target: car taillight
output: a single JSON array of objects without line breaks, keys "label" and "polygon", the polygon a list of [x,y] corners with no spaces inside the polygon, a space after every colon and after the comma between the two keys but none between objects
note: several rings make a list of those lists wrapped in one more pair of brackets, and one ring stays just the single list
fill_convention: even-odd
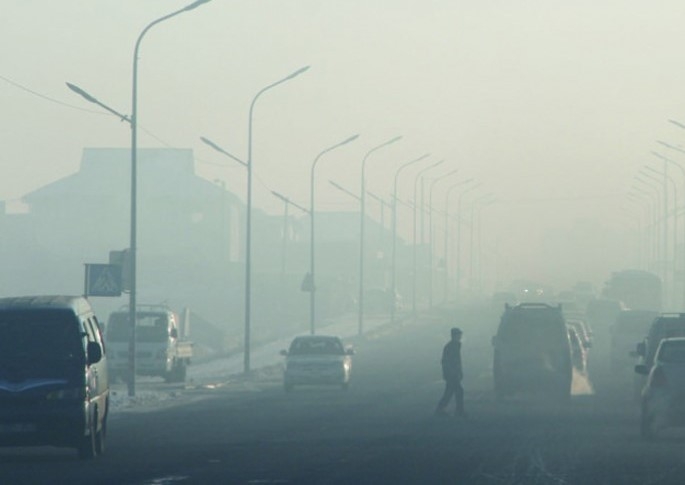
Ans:
[{"label": "car taillight", "polygon": [[665,375],[661,368],[656,368],[652,374],[650,384],[651,388],[663,388],[667,387],[667,380]]}]

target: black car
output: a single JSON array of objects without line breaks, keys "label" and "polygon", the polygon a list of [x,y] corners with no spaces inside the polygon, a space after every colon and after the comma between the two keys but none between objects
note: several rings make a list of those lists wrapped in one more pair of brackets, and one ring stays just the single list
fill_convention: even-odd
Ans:
[{"label": "black car", "polygon": [[494,359],[493,368],[495,392],[498,398],[518,392],[546,392],[563,399],[570,398],[572,375],[572,351],[568,333],[561,307],[540,303],[522,303],[515,306],[506,306],[500,322],[496,336],[492,340],[494,348]]}]

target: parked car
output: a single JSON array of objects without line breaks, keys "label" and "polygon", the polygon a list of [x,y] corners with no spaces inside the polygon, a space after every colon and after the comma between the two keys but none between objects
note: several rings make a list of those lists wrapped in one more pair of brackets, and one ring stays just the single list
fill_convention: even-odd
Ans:
[{"label": "parked car", "polygon": [[[664,338],[681,337],[685,337],[685,313],[661,313],[653,320],[646,338],[641,342],[637,344],[635,353],[639,358],[638,364],[646,366],[649,372],[654,363],[655,357],[659,344]],[[634,395],[638,399],[646,383],[646,379],[645,374],[638,373],[634,382]]]},{"label": "parked car", "polygon": [[[193,352],[193,343],[187,339],[182,330],[178,315],[165,305],[153,305],[139,304],[136,313],[136,374],[140,375],[161,377],[167,382],[185,382],[187,367],[190,363]],[[109,369],[111,378],[125,380],[129,377],[129,357],[130,323],[128,306],[126,306],[110,314],[106,331],[106,340],[110,350]]]},{"label": "parked car", "polygon": [[507,305],[501,318],[497,333],[492,340],[494,348],[493,376],[495,393],[498,398],[521,391],[538,391],[549,392],[562,399],[570,398],[572,375],[572,352],[567,328],[560,306],[552,306],[542,303],[522,303],[513,307]]},{"label": "parked car", "polygon": [[662,339],[658,346],[651,369],[645,364],[635,365],[635,371],[641,375],[647,375],[647,382],[642,392],[640,429],[642,438],[653,438],[662,429],[673,426],[685,426],[685,362],[685,338],[680,337]]},{"label": "parked car", "polygon": [[78,296],[31,296],[0,299],[0,419],[0,446],[41,446],[45,445],[76,448],[81,459],[90,459],[104,452],[109,404],[109,391],[106,356],[99,323],[87,300]]},{"label": "parked car", "polygon": [[349,385],[351,375],[353,348],[345,347],[341,339],[335,336],[310,335],[296,337],[292,342],[288,350],[280,351],[286,357],[284,377],[284,388],[287,393],[297,385],[336,385],[346,390]]}]

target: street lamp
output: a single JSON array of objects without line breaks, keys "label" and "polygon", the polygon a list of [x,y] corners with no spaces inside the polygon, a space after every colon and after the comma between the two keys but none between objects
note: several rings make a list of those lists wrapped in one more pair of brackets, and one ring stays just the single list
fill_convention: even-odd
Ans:
[{"label": "street lamp", "polygon": [[417,173],[414,180],[414,201],[413,224],[413,252],[412,297],[412,312],[415,319],[417,314],[416,301],[417,269],[417,209],[418,203],[417,199],[418,193],[418,183],[422,175],[426,172],[444,163],[444,160],[440,160],[424,168]]},{"label": "street lamp", "polygon": [[472,292],[473,291],[474,285],[474,277],[473,273],[474,263],[474,251],[475,221],[475,215],[476,209],[479,203],[487,204],[492,202],[494,196],[491,192],[475,199],[472,201],[470,218],[470,233],[469,256],[469,286]]},{"label": "street lamp", "polygon": [[242,160],[235,156],[230,153],[215,143],[208,139],[204,137],[200,137],[200,140],[215,150],[227,156],[243,166],[247,168],[248,164]]},{"label": "street lamp", "polygon": [[444,294],[443,296],[445,304],[447,301],[447,296],[449,292],[448,283],[449,265],[448,261],[449,237],[449,204],[450,196],[454,190],[474,181],[473,177],[469,179],[459,182],[448,188],[445,199],[444,218],[445,236],[444,240],[443,257],[445,267],[443,289]]},{"label": "street lamp", "polygon": [[[669,259],[668,248],[668,240],[664,244],[664,251],[666,251],[664,257],[664,284],[666,288],[665,294],[675,303],[675,292],[676,270],[678,266],[677,255],[678,208],[677,201],[677,185],[674,179],[669,175],[646,165],[639,171],[639,175],[646,177],[661,185],[666,193],[667,189],[667,182],[671,182],[673,193],[673,238],[672,242],[673,246],[673,257],[672,266],[667,263]],[[668,228],[669,210],[667,204],[667,198],[664,198],[664,216],[663,223],[665,228]],[[673,273],[669,289],[669,283],[668,279],[669,273]],[[664,238],[667,238],[668,229],[664,229]],[[666,162],[663,167],[666,168]],[[672,272],[668,270],[672,268]]]},{"label": "street lamp", "polygon": [[456,256],[456,284],[457,304],[461,303],[459,300],[461,288],[461,233],[462,215],[461,217],[462,201],[463,197],[468,193],[482,186],[482,182],[468,188],[459,194],[457,209],[457,233]]},{"label": "street lamp", "polygon": [[148,24],[139,35],[136,41],[133,56],[132,105],[131,117],[120,114],[73,84],[67,83],[68,87],[91,103],[97,104],[118,117],[123,121],[128,121],[131,128],[131,178],[130,211],[130,242],[129,246],[130,262],[130,270],[129,279],[130,283],[129,298],[129,320],[131,327],[129,343],[129,365],[128,396],[135,397],[135,352],[137,280],[136,282],[137,266],[137,160],[137,79],[139,50],[142,40],[147,32],[154,26],[164,21],[180,14],[194,9],[211,0],[196,0],[192,4],[161,17]]},{"label": "street lamp", "polygon": [[652,204],[653,202],[652,209],[653,249],[653,270],[660,273],[661,249],[660,233],[658,225],[659,218],[658,214],[659,210],[659,190],[644,180],[634,177],[634,182],[640,182],[643,184],[643,188],[641,188],[635,184],[632,187],[633,190],[649,197]]},{"label": "street lamp", "polygon": [[348,195],[358,201],[361,201],[361,197],[349,190],[329,179],[329,183],[334,187],[344,193]]},{"label": "street lamp", "polygon": [[249,373],[250,369],[250,342],[251,320],[251,252],[252,212],[252,189],[253,167],[252,161],[253,119],[253,114],[255,105],[260,96],[265,92],[275,87],[292,79],[308,70],[311,66],[306,66],[297,70],[291,74],[275,82],[270,84],[258,91],[250,104],[248,122],[248,145],[247,168],[247,191],[246,212],[245,275],[245,305],[244,316],[245,320],[244,339],[244,373]]},{"label": "street lamp", "polygon": [[[685,181],[685,168],[679,163],[657,152],[653,151],[651,153],[665,162],[673,165],[678,168]],[[662,141],[658,141],[656,142],[670,149],[681,153],[685,153],[685,150],[681,148],[667,143]],[[681,274],[681,278],[685,278],[685,254],[683,254],[681,258],[682,262]],[[677,244],[674,248],[674,259],[677,252]],[[677,219],[677,213],[673,216]],[[682,227],[685,229],[685,222]],[[682,239],[685,241],[685,234]],[[673,239],[677,241],[677,236]],[[676,230],[674,228],[674,233]]]},{"label": "street lamp", "polygon": [[365,238],[365,203],[366,187],[365,174],[366,162],[371,154],[378,150],[402,139],[402,136],[397,136],[385,142],[370,149],[365,155],[362,160],[361,173],[360,208],[360,249],[359,272],[359,287],[358,310],[358,333],[360,336],[363,332],[364,291],[364,260]]},{"label": "street lamp", "polygon": [[476,262],[478,267],[477,280],[477,288],[480,294],[482,291],[482,271],[483,267],[482,260],[482,250],[483,246],[482,241],[482,211],[485,206],[491,205],[495,203],[497,199],[491,198],[482,203],[478,208],[476,216],[477,238],[477,249],[478,249]]},{"label": "street lamp", "polygon": [[[396,254],[397,232],[397,200],[398,182],[399,176],[402,171],[410,166],[423,160],[430,156],[429,152],[417,158],[406,162],[399,167],[395,173],[393,190],[392,213],[392,255],[391,272],[392,298],[395,299],[397,282],[396,273]],[[396,311],[394,303],[391,307],[391,323],[395,323]]]},{"label": "street lamp", "polygon": [[315,178],[315,168],[318,162],[323,155],[335,149],[351,142],[357,139],[360,135],[356,134],[348,138],[343,141],[329,147],[320,152],[315,158],[312,164],[310,179],[310,268],[310,278],[311,284],[310,289],[310,334],[315,335],[315,294],[316,290],[315,273],[315,195],[314,197],[315,186],[314,182]]},{"label": "street lamp", "polygon": [[433,193],[435,186],[438,182],[446,180],[450,176],[455,174],[460,170],[454,169],[432,180],[429,186],[429,199],[428,210],[429,220],[428,224],[429,258],[429,308],[432,308],[433,304]]},{"label": "street lamp", "polygon": [[272,190],[271,193],[277,198],[284,202],[284,214],[282,236],[281,259],[281,287],[283,288],[285,284],[286,262],[286,256],[287,250],[286,250],[288,234],[289,205],[292,205],[305,213],[309,213],[309,210],[299,205],[280,193]]}]

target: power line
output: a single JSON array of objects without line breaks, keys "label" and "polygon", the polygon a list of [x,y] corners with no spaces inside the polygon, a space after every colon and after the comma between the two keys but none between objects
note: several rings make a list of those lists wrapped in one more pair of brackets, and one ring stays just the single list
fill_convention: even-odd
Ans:
[{"label": "power line", "polygon": [[[28,93],[50,102],[73,109],[89,113],[106,116],[114,116],[113,114],[81,107],[64,102],[38,92],[8,78],[4,76],[0,75],[0,79],[13,86]],[[178,148],[167,142],[139,124],[138,126],[142,131],[165,147],[170,148]],[[255,173],[255,177],[260,184],[269,192],[273,190]],[[197,162],[219,166],[226,166],[223,164],[196,159]]]}]

